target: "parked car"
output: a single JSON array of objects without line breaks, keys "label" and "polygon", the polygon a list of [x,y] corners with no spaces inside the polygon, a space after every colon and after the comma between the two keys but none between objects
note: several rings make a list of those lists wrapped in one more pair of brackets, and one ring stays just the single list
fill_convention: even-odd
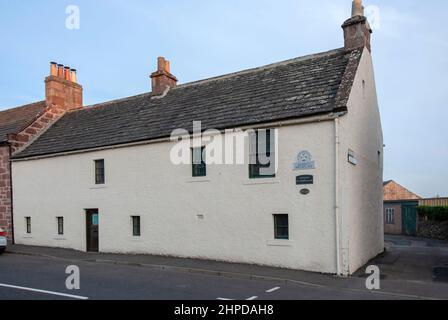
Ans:
[{"label": "parked car", "polygon": [[1,228],[0,229],[0,255],[3,254],[6,249],[7,243],[6,235],[5,231]]}]

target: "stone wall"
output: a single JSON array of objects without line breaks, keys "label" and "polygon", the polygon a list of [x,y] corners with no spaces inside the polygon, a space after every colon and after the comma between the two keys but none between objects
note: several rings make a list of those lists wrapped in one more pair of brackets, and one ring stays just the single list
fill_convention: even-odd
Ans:
[{"label": "stone wall", "polygon": [[418,231],[418,236],[420,237],[433,239],[444,240],[448,240],[448,221],[442,221],[444,222],[427,220],[421,218],[419,222]]},{"label": "stone wall", "polygon": [[8,240],[11,241],[12,239],[12,226],[11,189],[10,161],[10,150],[8,145],[4,145],[0,147],[0,227],[6,231]]}]

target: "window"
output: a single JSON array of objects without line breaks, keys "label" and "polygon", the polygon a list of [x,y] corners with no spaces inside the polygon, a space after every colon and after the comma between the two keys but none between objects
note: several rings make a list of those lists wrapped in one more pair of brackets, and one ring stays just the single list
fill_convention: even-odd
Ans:
[{"label": "window", "polygon": [[103,159],[101,160],[96,160],[95,163],[95,184],[105,184],[105,168],[104,161]]},{"label": "window", "polygon": [[386,223],[389,224],[395,224],[395,209],[393,208],[386,208]]},{"label": "window", "polygon": [[273,129],[266,130],[258,130],[250,134],[249,141],[250,139],[249,154],[250,157],[249,162],[249,179],[260,178],[273,178],[276,176],[275,171],[275,130]]},{"label": "window", "polygon": [[274,223],[275,239],[289,240],[289,216],[286,214],[275,214],[274,217]]},{"label": "window", "polygon": [[200,147],[198,148],[192,148],[192,173],[193,177],[205,177],[206,175],[206,171],[205,152],[205,147]]},{"label": "window", "polygon": [[62,217],[57,217],[58,234],[59,235],[63,235],[64,233],[64,218]]},{"label": "window", "polygon": [[137,236],[141,236],[141,225],[140,216],[132,216],[133,235],[134,236],[139,237]]},{"label": "window", "polygon": [[348,162],[351,163],[351,164],[356,166],[358,164],[358,160],[357,159],[354,151],[349,149],[348,154]]},{"label": "window", "polygon": [[31,234],[31,217],[27,217],[25,218],[26,222],[26,232],[27,234]]}]

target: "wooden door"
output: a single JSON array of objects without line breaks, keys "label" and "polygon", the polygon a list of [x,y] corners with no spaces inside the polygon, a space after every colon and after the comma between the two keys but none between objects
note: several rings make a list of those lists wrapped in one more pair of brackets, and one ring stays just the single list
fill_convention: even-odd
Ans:
[{"label": "wooden door", "polygon": [[98,209],[92,209],[90,210],[86,210],[86,224],[87,246],[87,251],[90,252],[99,252],[99,214]]}]

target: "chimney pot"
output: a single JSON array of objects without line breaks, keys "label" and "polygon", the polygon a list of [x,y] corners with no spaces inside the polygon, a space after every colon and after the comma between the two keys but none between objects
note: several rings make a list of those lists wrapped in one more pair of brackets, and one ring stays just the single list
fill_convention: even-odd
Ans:
[{"label": "chimney pot", "polygon": [[362,0],[354,0],[352,6],[352,17],[359,16],[364,16],[364,8],[362,4]]},{"label": "chimney pot", "polygon": [[75,69],[71,69],[71,81],[75,83],[77,83],[77,70]]},{"label": "chimney pot", "polygon": [[51,62],[50,65],[50,75],[53,76],[57,76],[57,63],[55,62]]},{"label": "chimney pot", "polygon": [[65,67],[64,70],[65,68],[64,72],[65,78],[64,76],[65,80],[70,81],[71,81],[71,76],[70,67]]},{"label": "chimney pot", "polygon": [[158,60],[158,70],[160,71],[164,71],[166,67],[166,61],[164,57],[159,57]]},{"label": "chimney pot", "polygon": [[57,66],[58,68],[58,72],[57,74],[59,78],[64,78],[64,68],[63,70],[64,66],[62,64],[58,64]]},{"label": "chimney pot", "polygon": [[165,71],[169,73],[170,73],[170,63],[167,59],[165,62]]}]

